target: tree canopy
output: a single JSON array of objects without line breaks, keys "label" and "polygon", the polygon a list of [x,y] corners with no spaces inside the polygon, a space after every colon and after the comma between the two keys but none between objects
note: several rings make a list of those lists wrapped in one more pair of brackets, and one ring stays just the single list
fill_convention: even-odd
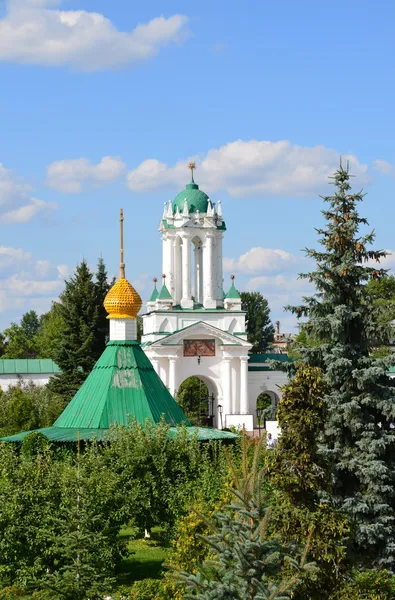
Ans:
[{"label": "tree canopy", "polygon": [[270,342],[272,342],[274,337],[274,327],[270,320],[270,310],[268,302],[260,292],[241,292],[242,310],[246,311],[246,319],[247,339],[253,345],[251,352],[257,353],[264,352],[267,348]]}]

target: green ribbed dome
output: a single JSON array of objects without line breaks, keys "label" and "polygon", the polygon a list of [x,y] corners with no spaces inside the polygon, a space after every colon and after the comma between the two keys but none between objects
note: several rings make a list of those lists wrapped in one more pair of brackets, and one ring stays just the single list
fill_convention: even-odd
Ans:
[{"label": "green ribbed dome", "polygon": [[175,198],[172,205],[173,211],[175,212],[178,206],[179,211],[182,213],[184,208],[184,201],[186,197],[188,204],[189,212],[195,212],[198,210],[202,213],[207,213],[208,203],[209,198],[207,194],[202,191],[192,178],[192,181],[188,184],[186,186],[185,190],[181,191]]}]

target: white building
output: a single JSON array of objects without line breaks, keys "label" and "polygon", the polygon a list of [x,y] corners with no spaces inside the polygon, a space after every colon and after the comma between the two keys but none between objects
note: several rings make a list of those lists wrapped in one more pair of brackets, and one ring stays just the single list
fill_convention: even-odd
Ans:
[{"label": "white building", "polygon": [[223,290],[222,238],[226,229],[220,201],[215,205],[193,180],[194,165],[190,165],[192,172],[191,182],[176,197],[173,202],[166,203],[159,229],[162,236],[162,261],[163,283],[159,292],[155,288],[147,305],[147,312],[143,317],[143,331],[142,344],[155,369],[172,394],[176,392],[181,383],[190,376],[197,376],[205,383],[214,400],[213,412],[215,426],[244,425],[248,431],[254,427],[257,396],[263,392],[271,396],[274,402],[282,395],[279,389],[286,381],[286,375],[281,371],[273,371],[268,364],[269,358],[280,358],[286,355],[248,355],[251,346],[247,340],[245,314],[241,309],[241,300],[233,281],[227,295]]},{"label": "white building", "polygon": [[0,362],[0,387],[4,392],[10,387],[19,384],[23,385],[31,382],[38,386],[42,386],[46,385],[51,377],[60,372],[59,368],[51,359],[2,359]]}]

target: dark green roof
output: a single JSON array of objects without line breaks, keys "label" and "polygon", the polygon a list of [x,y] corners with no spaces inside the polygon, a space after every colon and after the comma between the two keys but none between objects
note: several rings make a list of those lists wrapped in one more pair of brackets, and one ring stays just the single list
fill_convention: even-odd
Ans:
[{"label": "dark green roof", "polygon": [[60,371],[59,367],[52,360],[48,359],[0,359],[0,374],[46,374],[59,373]]},{"label": "dark green roof", "polygon": [[166,285],[164,283],[163,285],[160,292],[157,297],[159,299],[172,299],[171,295]]},{"label": "dark green roof", "polygon": [[265,363],[271,360],[275,361],[286,362],[293,362],[289,359],[288,354],[284,353],[264,353],[262,354],[249,354],[249,363]]},{"label": "dark green roof", "polygon": [[234,285],[234,283],[232,283],[232,285],[229,291],[226,296],[227,299],[240,299],[240,296],[237,290]]},{"label": "dark green roof", "polygon": [[[50,427],[34,430],[44,435],[50,440],[54,442],[76,442],[79,440],[92,440],[103,441],[111,438],[111,429],[81,428],[59,427],[54,426]],[[230,432],[207,428],[191,427],[186,427],[188,437],[192,438],[195,434],[198,440],[205,441],[219,439],[236,439],[238,435]],[[28,431],[2,438],[1,441],[14,442],[22,442],[25,437],[34,431]],[[171,427],[169,431],[170,436],[173,437],[177,434],[177,427]]]},{"label": "dark green roof", "polygon": [[180,408],[155,371],[139,342],[133,341],[110,341],[88,377],[74,397],[54,424],[55,428],[108,429],[112,424],[127,425],[132,418],[144,424],[147,418],[157,423],[163,415],[166,423],[173,426],[183,423],[190,425]]},{"label": "dark green roof", "polygon": [[207,194],[200,190],[198,185],[193,180],[188,184],[186,186],[185,190],[181,191],[175,198],[172,205],[174,211],[178,208],[181,213],[184,208],[184,202],[185,198],[187,199],[189,212],[193,213],[198,210],[203,213],[207,213],[208,203],[209,198]]}]

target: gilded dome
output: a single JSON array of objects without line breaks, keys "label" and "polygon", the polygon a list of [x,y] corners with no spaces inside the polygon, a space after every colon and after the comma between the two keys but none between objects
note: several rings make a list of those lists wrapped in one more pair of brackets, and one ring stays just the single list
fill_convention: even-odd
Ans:
[{"label": "gilded dome", "polygon": [[136,318],[139,311],[142,305],[142,301],[140,295],[124,277],[121,277],[108,292],[104,301],[104,307],[108,314],[108,319],[115,319]]}]

